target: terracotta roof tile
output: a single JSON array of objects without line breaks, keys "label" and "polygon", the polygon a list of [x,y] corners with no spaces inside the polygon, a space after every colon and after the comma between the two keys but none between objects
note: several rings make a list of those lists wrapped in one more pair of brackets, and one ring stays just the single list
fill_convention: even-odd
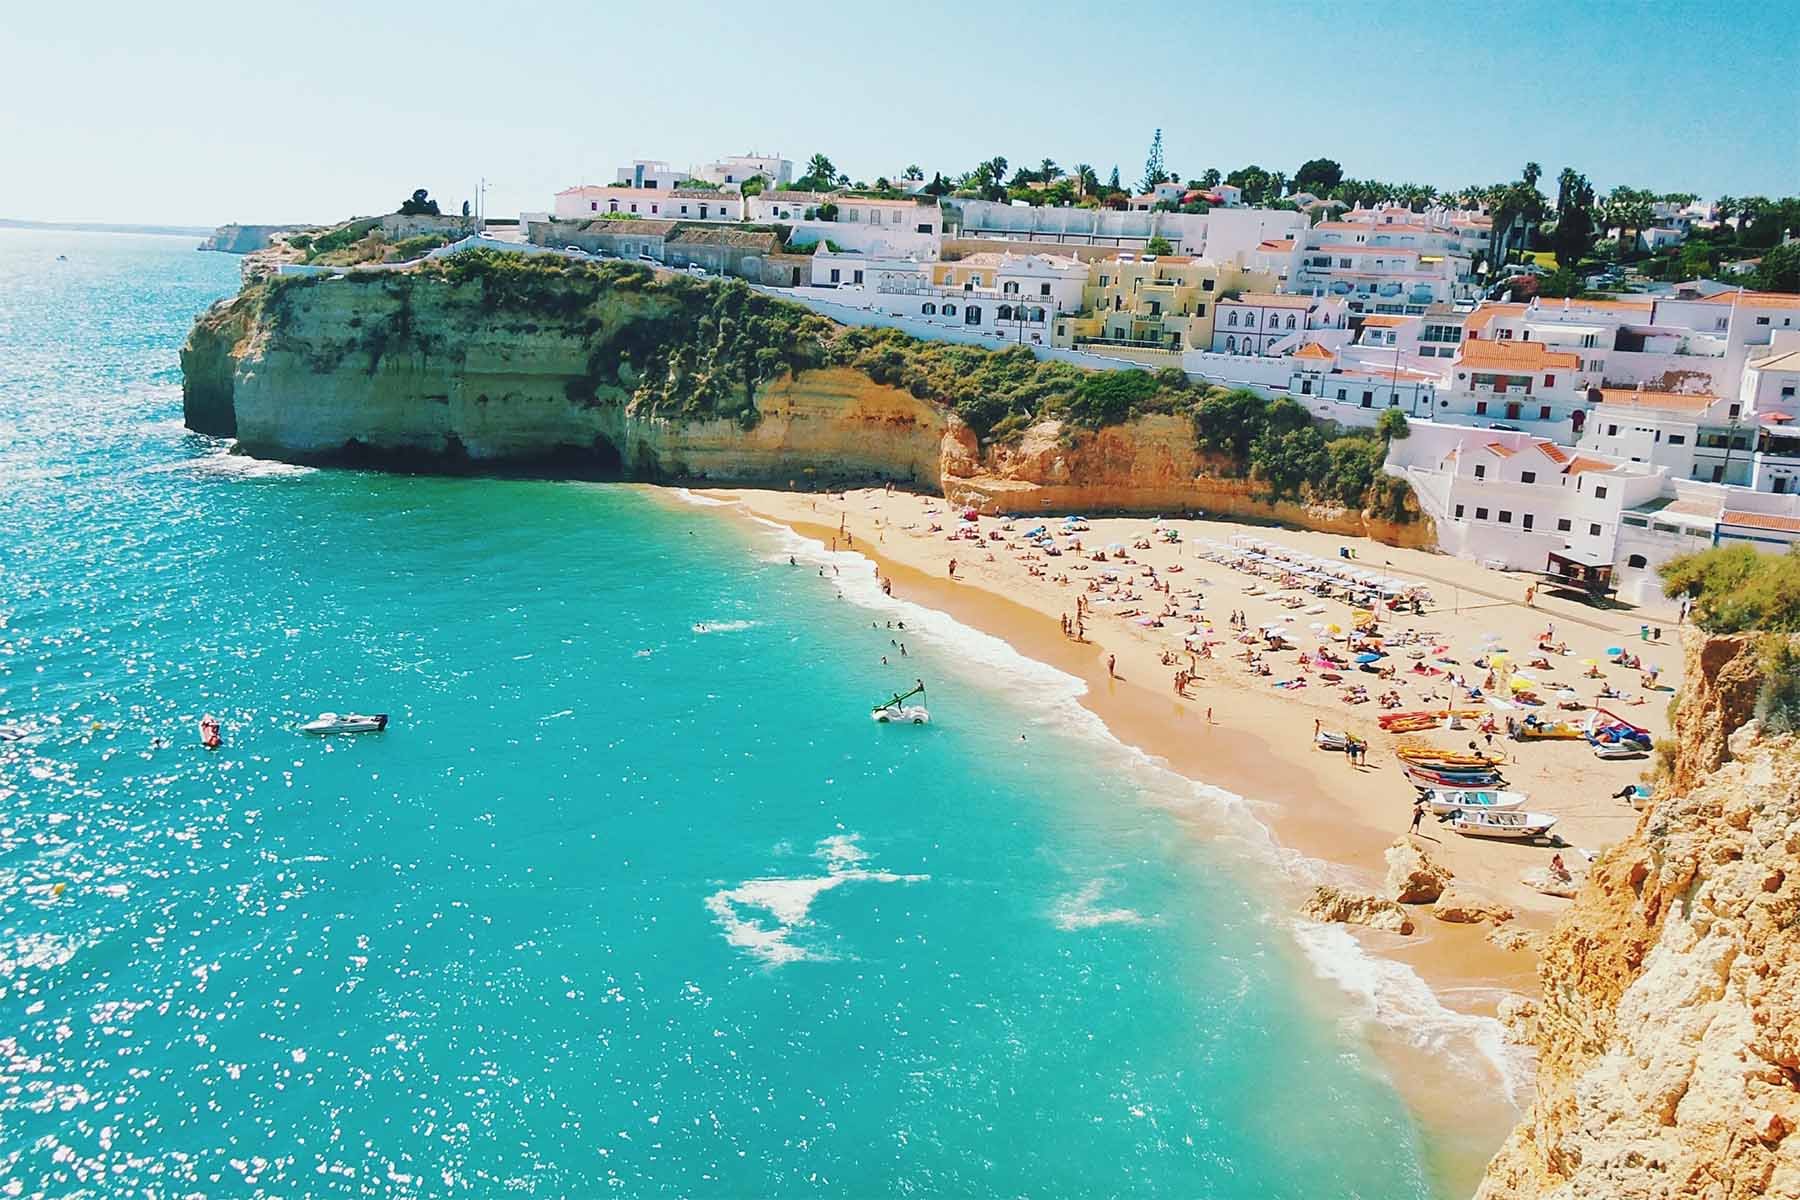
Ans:
[{"label": "terracotta roof tile", "polygon": [[1721,399],[1718,395],[1681,393],[1638,388],[1600,388],[1602,403],[1608,405],[1629,406],[1675,412],[1694,413],[1703,411]]},{"label": "terracotta roof tile", "polygon": [[[1777,292],[1760,292],[1746,291],[1741,294],[1741,299],[1744,304],[1754,306],[1800,308],[1800,294]],[[1740,294],[1735,292],[1724,292],[1695,301],[1700,303],[1735,304],[1740,300]]]},{"label": "terracotta roof tile", "polygon": [[1515,451],[1501,443],[1495,442],[1493,443],[1488,443],[1485,447],[1488,451],[1502,458],[1508,458],[1512,457]]},{"label": "terracotta roof tile", "polygon": [[1538,441],[1534,443],[1539,451],[1559,465],[1569,463],[1569,456],[1556,444],[1546,441]]},{"label": "terracotta roof tile", "polygon": [[1800,533],[1800,517],[1795,517],[1738,510],[1726,510],[1720,514],[1720,523],[1776,531]]},{"label": "terracotta roof tile", "polygon": [[1568,464],[1564,469],[1563,474],[1568,475],[1577,475],[1588,471],[1609,472],[1616,469],[1616,464],[1611,463],[1600,460],[1577,455]]},{"label": "terracotta roof tile", "polygon": [[1335,357],[1332,352],[1316,342],[1309,342],[1294,353],[1295,358],[1330,361]]},{"label": "terracotta roof tile", "polygon": [[1552,368],[1578,369],[1580,365],[1580,357],[1574,353],[1548,350],[1543,342],[1479,339],[1464,342],[1458,362],[1462,365],[1474,368],[1515,368],[1529,370]]}]

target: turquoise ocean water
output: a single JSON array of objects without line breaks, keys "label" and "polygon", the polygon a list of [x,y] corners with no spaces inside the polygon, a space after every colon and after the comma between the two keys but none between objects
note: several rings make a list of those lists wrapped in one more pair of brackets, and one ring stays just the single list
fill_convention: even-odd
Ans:
[{"label": "turquoise ocean water", "polygon": [[[917,610],[879,607],[863,575],[771,530],[635,488],[299,470],[249,462],[181,428],[177,350],[195,313],[235,288],[238,261],[174,239],[0,232],[0,720],[31,732],[0,747],[0,1172],[7,1196],[441,1196],[446,1195],[1419,1197],[1433,1194],[1417,1129],[1254,884],[1253,837],[1197,840],[1179,812],[1221,802],[1177,785],[1085,725],[1066,680]],[[331,707],[390,711],[394,726],[381,736],[325,743],[296,735],[295,721]],[[930,681],[933,726],[875,727],[867,702],[917,675]],[[205,753],[194,724],[208,710],[225,719],[227,746]]]}]

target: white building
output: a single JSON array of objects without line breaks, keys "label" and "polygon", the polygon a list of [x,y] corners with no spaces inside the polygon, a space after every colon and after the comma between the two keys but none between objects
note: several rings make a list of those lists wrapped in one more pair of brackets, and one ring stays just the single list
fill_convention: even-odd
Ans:
[{"label": "white building", "polygon": [[1051,345],[1050,325],[1058,315],[1079,310],[1090,266],[1075,258],[1041,254],[977,253],[951,262],[925,261],[819,249],[812,256],[812,287],[853,293],[849,296],[822,292],[812,294],[873,311],[1034,345]]},{"label": "white building", "polygon": [[759,177],[766,182],[765,190],[777,190],[792,182],[793,162],[777,155],[748,155],[727,156],[695,168],[692,176],[737,192],[747,180]]},{"label": "white building", "polygon": [[1486,229],[1472,223],[1460,223],[1448,213],[1415,214],[1405,209],[1354,210],[1338,220],[1323,220],[1296,235],[1286,273],[1292,290],[1318,290],[1346,299],[1352,313],[1422,314],[1428,305],[1473,302],[1482,286],[1472,269],[1473,260],[1486,245]]},{"label": "white building", "polygon": [[1343,329],[1347,321],[1344,303],[1315,295],[1245,292],[1234,296],[1227,294],[1217,299],[1211,348],[1214,352],[1244,354],[1276,354],[1304,343],[1307,331],[1325,329]]},{"label": "white building", "polygon": [[659,160],[635,160],[630,164],[616,169],[614,185],[638,189],[656,190],[665,192],[673,190],[682,182],[691,177],[691,172],[675,170],[669,163]]},{"label": "white building", "polygon": [[636,216],[647,219],[737,222],[743,220],[744,204],[742,197],[734,193],[701,189],[663,189],[586,185],[556,193],[553,212],[558,219],[598,219],[613,215]]}]

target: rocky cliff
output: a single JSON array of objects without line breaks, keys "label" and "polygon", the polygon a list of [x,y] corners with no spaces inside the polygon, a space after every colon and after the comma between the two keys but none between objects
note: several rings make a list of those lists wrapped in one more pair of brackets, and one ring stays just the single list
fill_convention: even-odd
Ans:
[{"label": "rocky cliff", "polygon": [[203,251],[216,251],[239,254],[245,254],[268,247],[273,236],[277,234],[313,228],[307,225],[252,225],[228,224],[219,227],[196,248]]},{"label": "rocky cliff", "polygon": [[[199,319],[182,354],[186,423],[203,432],[235,436],[247,454],[303,462],[349,462],[440,470],[515,469],[604,478],[807,486],[893,481],[933,488],[988,510],[1211,511],[1426,545],[1433,535],[1428,521],[1393,524],[1350,509],[1267,503],[1252,484],[1196,452],[1191,422],[1180,415],[1150,414],[1096,430],[1049,418],[985,446],[949,406],[884,380],[886,361],[805,360],[794,347],[837,327],[801,309],[770,324],[769,312],[794,308],[749,292],[727,311],[704,285],[610,268],[609,287],[529,275],[483,276],[449,270],[256,280]],[[741,347],[750,327],[764,340]]]},{"label": "rocky cliff", "polygon": [[1488,1168],[1478,1200],[1659,1200],[1800,1195],[1800,938],[1800,736],[1761,737],[1749,721],[1756,693],[1752,639],[1694,637],[1687,647],[1686,687],[1675,721],[1673,767],[1631,836],[1597,860],[1573,906],[1545,941],[1540,970],[1544,993],[1534,1025],[1539,1066],[1535,1104]]}]

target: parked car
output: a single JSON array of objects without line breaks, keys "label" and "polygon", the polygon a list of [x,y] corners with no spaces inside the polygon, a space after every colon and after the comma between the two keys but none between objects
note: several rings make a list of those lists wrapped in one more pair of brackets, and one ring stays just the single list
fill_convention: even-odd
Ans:
[{"label": "parked car", "polygon": [[580,247],[573,245],[568,245],[563,248],[566,253],[580,254],[585,256],[588,252],[585,251]]},{"label": "parked car", "polygon": [[657,259],[645,254],[639,254],[636,261],[653,266],[661,266],[662,264]]},{"label": "parked car", "polygon": [[1495,422],[1489,424],[1488,428],[1495,431],[1516,432],[1521,431],[1519,427],[1514,425],[1501,422]]},{"label": "parked car", "polygon": [[696,264],[689,264],[684,268],[685,272],[691,275],[702,278],[706,277],[708,273],[706,269]]}]

